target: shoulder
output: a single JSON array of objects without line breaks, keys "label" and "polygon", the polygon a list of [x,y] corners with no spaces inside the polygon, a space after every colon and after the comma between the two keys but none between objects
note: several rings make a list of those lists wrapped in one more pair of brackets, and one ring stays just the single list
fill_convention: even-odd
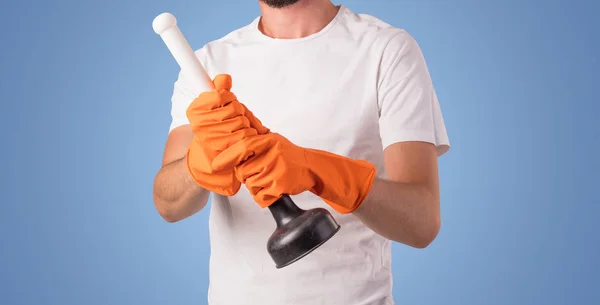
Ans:
[{"label": "shoulder", "polygon": [[238,45],[251,43],[254,37],[256,37],[256,25],[258,21],[258,16],[252,22],[242,27],[236,29],[226,34],[222,37],[211,41],[205,44],[202,48],[195,50],[196,55],[201,58],[204,58],[210,54],[217,52],[223,48],[234,47]]},{"label": "shoulder", "polygon": [[342,7],[343,11],[340,21],[348,33],[364,40],[371,40],[374,45],[381,51],[392,52],[399,51],[403,48],[416,46],[416,42],[412,35],[403,28],[395,26],[373,15],[361,13],[357,13],[346,7]]},{"label": "shoulder", "polygon": [[217,71],[225,71],[223,66],[227,61],[223,59],[232,54],[239,51],[240,47],[253,45],[256,41],[257,37],[256,33],[257,29],[258,16],[252,22],[242,27],[236,29],[226,34],[220,38],[210,41],[201,48],[194,51],[195,54],[203,65],[208,73],[212,77],[216,76]]}]

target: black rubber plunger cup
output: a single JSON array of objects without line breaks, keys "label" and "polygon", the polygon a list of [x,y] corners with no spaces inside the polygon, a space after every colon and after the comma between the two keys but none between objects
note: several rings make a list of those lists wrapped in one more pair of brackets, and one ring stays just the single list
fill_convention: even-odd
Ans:
[{"label": "black rubber plunger cup", "polygon": [[284,195],[269,207],[277,225],[276,229],[269,239],[267,245],[267,249],[278,269],[289,265],[301,259],[323,244],[339,231],[340,226],[326,209],[320,208],[305,210],[299,208],[288,195]]}]

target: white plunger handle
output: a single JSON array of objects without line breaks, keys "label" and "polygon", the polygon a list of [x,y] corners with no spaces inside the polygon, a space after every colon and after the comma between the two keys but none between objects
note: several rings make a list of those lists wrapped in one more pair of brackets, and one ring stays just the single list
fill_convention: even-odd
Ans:
[{"label": "white plunger handle", "polygon": [[197,94],[215,90],[211,79],[194,53],[188,42],[181,32],[177,25],[176,17],[169,13],[162,13],[155,18],[152,25],[155,32],[160,36],[171,53],[179,65],[183,74],[187,77]]}]

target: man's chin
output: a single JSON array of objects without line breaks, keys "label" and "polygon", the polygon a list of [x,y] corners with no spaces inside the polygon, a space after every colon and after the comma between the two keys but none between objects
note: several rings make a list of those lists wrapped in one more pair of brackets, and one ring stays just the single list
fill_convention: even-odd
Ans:
[{"label": "man's chin", "polygon": [[301,0],[259,0],[264,3],[270,7],[275,8],[284,8],[292,5],[295,4]]}]

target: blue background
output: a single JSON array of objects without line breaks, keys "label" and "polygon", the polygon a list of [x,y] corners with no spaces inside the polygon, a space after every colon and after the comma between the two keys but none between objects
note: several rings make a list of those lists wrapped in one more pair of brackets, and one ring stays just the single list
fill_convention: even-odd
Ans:
[{"label": "blue background", "polygon": [[[209,1],[192,0],[2,1],[0,5],[0,161],[0,305],[206,304],[208,251],[207,209],[184,221],[170,225],[159,217],[152,202],[152,183],[159,166],[169,124],[170,95],[179,68],[151,27],[152,18],[165,11],[173,12],[194,49],[252,21],[260,12],[255,0]],[[600,242],[595,225],[600,211],[596,191],[598,182],[600,129],[596,123],[600,102],[596,93],[599,84],[600,20],[596,1],[450,0],[372,1],[338,1],[358,13],[369,13],[410,32],[421,45],[439,96],[453,149],[440,159],[443,224],[439,237],[428,249],[418,250],[397,244],[393,246],[394,294],[398,304],[518,304],[571,305],[600,304]]]}]

